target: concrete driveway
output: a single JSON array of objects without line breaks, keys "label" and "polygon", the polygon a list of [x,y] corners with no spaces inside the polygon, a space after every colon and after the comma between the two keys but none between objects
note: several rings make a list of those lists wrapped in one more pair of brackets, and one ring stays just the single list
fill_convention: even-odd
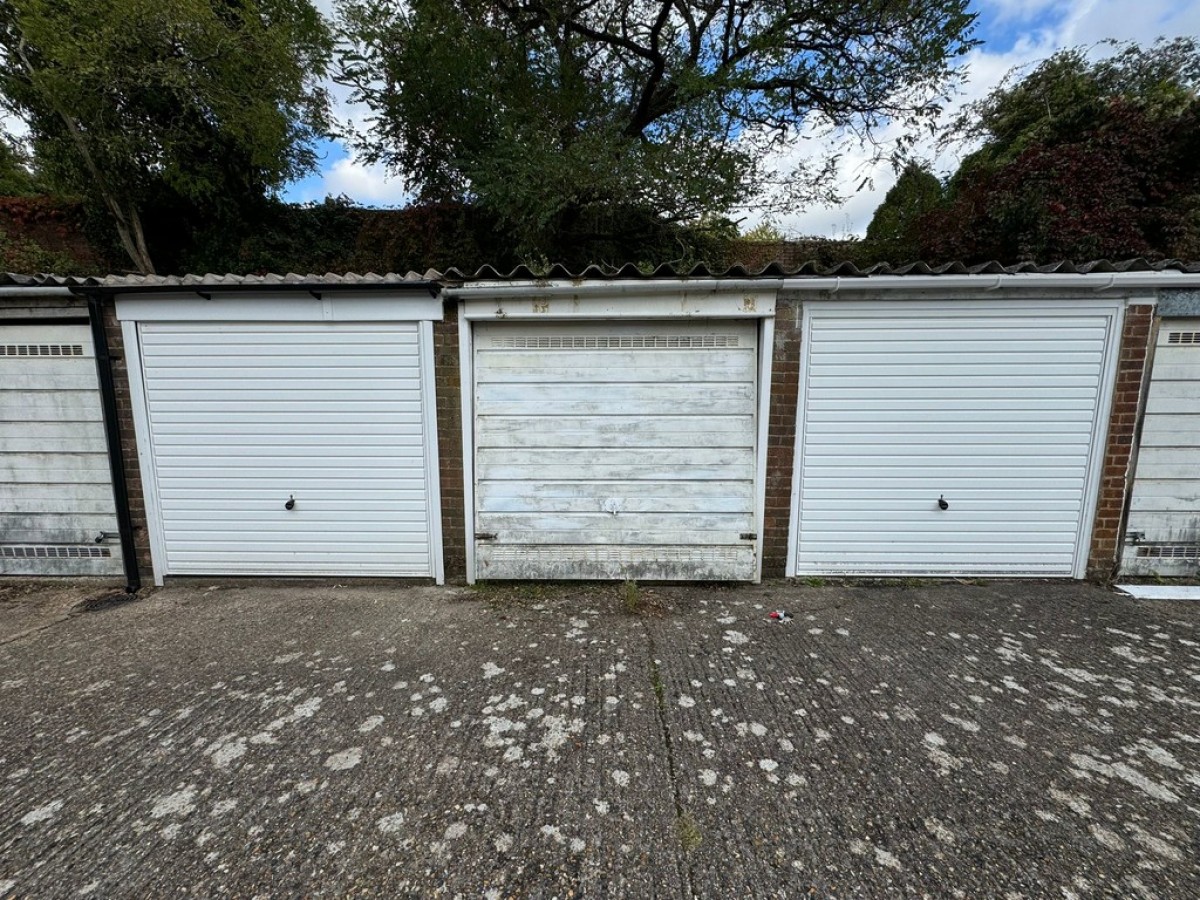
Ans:
[{"label": "concrete driveway", "polygon": [[[1196,897],[1200,889],[1200,605],[1136,602],[1088,584],[1024,583],[642,588],[639,614],[625,613],[619,586],[489,589],[202,583],[170,586],[132,603],[96,608],[0,646],[0,896],[201,896],[728,897],[739,896]],[[781,625],[767,615],[781,606],[794,616]]]}]

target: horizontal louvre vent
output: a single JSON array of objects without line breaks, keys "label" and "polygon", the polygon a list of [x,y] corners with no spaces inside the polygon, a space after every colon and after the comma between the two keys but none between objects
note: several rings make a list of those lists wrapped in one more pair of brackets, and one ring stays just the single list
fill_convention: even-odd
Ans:
[{"label": "horizontal louvre vent", "polygon": [[7,345],[0,345],[0,356],[13,357],[78,357],[84,355],[83,346],[78,344],[11,344]]},{"label": "horizontal louvre vent", "polygon": [[111,549],[82,544],[78,545],[10,545],[0,546],[0,558],[13,559],[66,559],[111,558]]},{"label": "horizontal louvre vent", "polygon": [[493,337],[490,346],[497,349],[689,349],[739,347],[739,335],[517,335],[509,337]]},{"label": "horizontal louvre vent", "polygon": [[1187,559],[1200,560],[1200,544],[1194,543],[1184,543],[1182,544],[1163,544],[1141,545],[1137,546],[1137,557],[1142,558],[1173,559]]},{"label": "horizontal louvre vent", "polygon": [[742,551],[736,546],[689,547],[645,546],[538,546],[524,545],[506,547],[500,546],[489,549],[489,557],[496,562],[514,562],[525,561],[543,563],[561,562],[566,559],[595,563],[613,562],[630,565],[644,562],[648,557],[662,563],[735,563],[742,557]]},{"label": "horizontal louvre vent", "polygon": [[1168,336],[1168,343],[1178,345],[1195,345],[1200,346],[1200,332],[1170,332]]}]

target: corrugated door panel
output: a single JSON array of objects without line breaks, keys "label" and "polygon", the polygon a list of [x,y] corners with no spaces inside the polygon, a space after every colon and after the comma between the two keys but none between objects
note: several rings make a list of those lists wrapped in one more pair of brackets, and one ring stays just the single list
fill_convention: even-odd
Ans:
[{"label": "corrugated door panel", "polygon": [[1200,572],[1200,320],[1164,319],[1160,324],[1126,530],[1127,540],[1122,552],[1122,571],[1131,575],[1191,576]]},{"label": "corrugated door panel", "polygon": [[475,326],[475,409],[476,535],[476,569],[480,578],[633,578],[753,580],[756,568],[753,540],[743,537],[753,531],[757,385],[756,322],[688,322],[649,323],[480,323]]},{"label": "corrugated door panel", "polygon": [[0,324],[0,575],[121,575],[123,570],[91,331],[88,325],[28,325]]},{"label": "corrugated door panel", "polygon": [[814,306],[805,353],[802,444],[796,458],[798,485],[798,541],[795,566],[798,574],[1072,574],[1078,547],[1095,420],[1110,327],[1108,315],[937,313],[922,311],[865,317]]},{"label": "corrugated door panel", "polygon": [[141,324],[143,371],[168,574],[378,575],[432,576],[418,333],[416,324],[209,324]]}]

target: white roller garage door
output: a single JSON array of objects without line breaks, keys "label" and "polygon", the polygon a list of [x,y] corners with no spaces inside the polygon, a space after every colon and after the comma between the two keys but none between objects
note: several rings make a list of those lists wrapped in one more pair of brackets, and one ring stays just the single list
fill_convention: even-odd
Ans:
[{"label": "white roller garage door", "polygon": [[434,576],[433,518],[438,514],[429,497],[437,466],[426,435],[435,427],[428,397],[420,323],[205,323],[144,322],[138,326],[146,436],[158,521],[154,533],[163,574],[355,575]]},{"label": "white roller garage door", "polygon": [[1136,575],[1195,575],[1200,569],[1200,320],[1163,320],[1158,336],[1126,531],[1131,539],[1123,551],[1123,571]]},{"label": "white roller garage door", "polygon": [[21,325],[0,323],[0,575],[120,575],[123,569],[93,344],[88,324]]},{"label": "white roller garage door", "polygon": [[1086,562],[1087,538],[1107,420],[1119,313],[1117,304],[994,305],[973,303],[814,303],[806,306],[790,571],[797,574],[967,574],[1081,576]]},{"label": "white roller garage door", "polygon": [[474,339],[475,574],[482,578],[608,578],[753,580],[756,576],[755,494],[758,357],[756,321],[475,323]]}]

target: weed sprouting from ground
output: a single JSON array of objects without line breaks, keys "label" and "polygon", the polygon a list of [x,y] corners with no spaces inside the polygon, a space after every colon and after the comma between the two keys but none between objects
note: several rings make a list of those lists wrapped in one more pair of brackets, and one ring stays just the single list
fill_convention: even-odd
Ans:
[{"label": "weed sprouting from ground", "polygon": [[643,603],[640,591],[636,582],[631,579],[624,582],[621,588],[621,607],[624,612],[631,615],[635,615],[642,611]]},{"label": "weed sprouting from ground", "polygon": [[685,853],[691,853],[701,845],[703,839],[702,834],[696,822],[687,812],[682,812],[677,819],[677,828],[681,846]]}]

